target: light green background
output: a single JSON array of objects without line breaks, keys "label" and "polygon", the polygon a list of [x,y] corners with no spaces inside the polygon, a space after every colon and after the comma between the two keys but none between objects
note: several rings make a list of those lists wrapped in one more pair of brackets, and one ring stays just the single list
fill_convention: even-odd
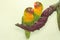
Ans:
[{"label": "light green background", "polygon": [[[23,14],[23,12],[26,7],[31,7],[29,6],[33,7],[33,4],[36,0],[0,0],[0,40],[26,40],[24,32],[24,30],[16,26],[15,27],[15,23],[21,23],[21,18]],[[56,14],[57,15],[55,11],[48,19],[48,21],[44,27],[39,30],[35,31],[31,33],[31,36],[29,40],[60,40],[60,33],[58,29],[57,20]],[[43,3],[44,7],[45,10],[47,7],[49,7],[49,5],[53,4],[59,1],[57,0],[41,0],[39,1]],[[40,0],[37,0],[38,1]]]}]

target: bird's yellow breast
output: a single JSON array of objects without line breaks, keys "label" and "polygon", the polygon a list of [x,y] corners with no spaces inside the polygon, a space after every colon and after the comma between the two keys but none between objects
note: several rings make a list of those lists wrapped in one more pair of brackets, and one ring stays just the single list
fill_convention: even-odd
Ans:
[{"label": "bird's yellow breast", "polygon": [[43,8],[41,7],[37,7],[39,8],[34,8],[34,10],[35,14],[40,16],[42,13]]},{"label": "bird's yellow breast", "polygon": [[28,13],[26,14],[24,14],[23,18],[24,22],[29,22],[33,21],[34,16],[32,14]]}]

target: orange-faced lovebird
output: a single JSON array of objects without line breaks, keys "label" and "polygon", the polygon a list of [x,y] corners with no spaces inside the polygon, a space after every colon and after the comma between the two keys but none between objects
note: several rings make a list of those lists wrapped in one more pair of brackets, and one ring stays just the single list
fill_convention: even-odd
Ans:
[{"label": "orange-faced lovebird", "polygon": [[[22,24],[28,26],[32,26],[34,23],[34,14],[33,16],[34,12],[34,9],[31,7],[29,7],[24,10],[24,14],[22,18]],[[30,32],[26,30],[25,31],[26,38],[29,38],[30,36]]]},{"label": "orange-faced lovebird", "polygon": [[34,21],[36,21],[40,18],[42,13],[43,7],[42,3],[37,1],[37,2],[34,3]]}]

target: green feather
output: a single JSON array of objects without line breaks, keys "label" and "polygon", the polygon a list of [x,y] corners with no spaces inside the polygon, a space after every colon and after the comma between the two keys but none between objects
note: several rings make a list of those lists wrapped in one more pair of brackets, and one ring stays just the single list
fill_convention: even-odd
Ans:
[{"label": "green feather", "polygon": [[31,38],[30,37],[30,33],[32,32],[30,32],[26,30],[25,29],[25,34],[27,39]]},{"label": "green feather", "polygon": [[34,13],[34,22],[38,21],[40,17],[40,16]]},{"label": "green feather", "polygon": [[[22,18],[22,24],[28,26],[28,27],[33,25],[34,24],[34,20],[33,20],[30,22],[24,22],[23,17]],[[31,32],[30,32],[26,30],[25,29],[25,34],[27,39],[29,39],[30,35]]]}]

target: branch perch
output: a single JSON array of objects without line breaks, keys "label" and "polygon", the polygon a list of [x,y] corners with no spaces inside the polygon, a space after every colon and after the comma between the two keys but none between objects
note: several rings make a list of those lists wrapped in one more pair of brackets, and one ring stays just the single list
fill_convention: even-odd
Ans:
[{"label": "branch perch", "polygon": [[55,11],[56,11],[57,5],[52,5],[50,6],[46,9],[44,10],[42,14],[40,19],[30,27],[20,24],[19,23],[15,24],[17,26],[25,30],[32,31],[38,30],[42,27],[44,26],[47,21],[49,16]]}]

